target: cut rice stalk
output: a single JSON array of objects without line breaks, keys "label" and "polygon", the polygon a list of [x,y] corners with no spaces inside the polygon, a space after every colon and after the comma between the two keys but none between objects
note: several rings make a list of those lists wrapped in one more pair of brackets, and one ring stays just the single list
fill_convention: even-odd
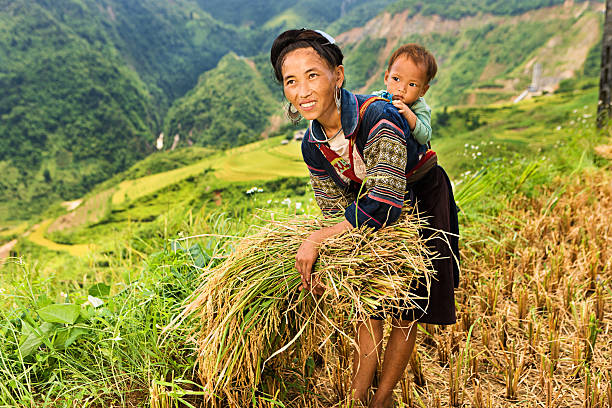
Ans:
[{"label": "cut rice stalk", "polygon": [[266,371],[291,365],[294,358],[303,361],[318,350],[320,343],[331,336],[333,332],[344,333],[359,320],[376,313],[398,313],[415,308],[418,300],[427,299],[432,271],[431,259],[436,258],[418,232],[426,223],[411,211],[404,211],[397,223],[374,232],[366,227],[351,230],[328,239],[319,247],[319,256],[313,272],[324,286],[324,294],[320,297],[298,290],[302,280],[294,267],[296,253],[300,245],[313,232],[340,220],[302,218],[271,221],[237,243],[233,243],[233,252],[219,265],[202,273],[203,282],[186,307],[182,317],[195,316],[199,318],[194,324],[198,349],[198,373],[203,384],[212,394],[221,395],[227,401],[242,401],[246,407],[252,399],[254,390],[269,392],[274,390],[262,390],[266,373],[260,372],[267,361]]}]

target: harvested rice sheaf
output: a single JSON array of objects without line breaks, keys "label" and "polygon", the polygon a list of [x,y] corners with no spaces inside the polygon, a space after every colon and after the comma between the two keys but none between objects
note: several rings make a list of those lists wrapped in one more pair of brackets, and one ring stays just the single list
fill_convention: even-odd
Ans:
[{"label": "harvested rice sheaf", "polygon": [[318,296],[300,290],[301,279],[295,268],[295,255],[302,242],[313,232],[340,220],[300,218],[269,222],[238,242],[232,242],[233,251],[221,264],[202,273],[203,282],[184,311],[184,316],[196,316],[195,330],[198,349],[198,372],[203,385],[218,398],[243,406],[263,383],[262,374],[277,367],[288,367],[294,360],[303,361],[334,333],[352,337],[351,325],[362,317],[388,310],[399,311],[415,308],[416,288],[422,285],[419,292],[427,294],[432,273],[431,261],[435,255],[429,251],[418,230],[426,223],[412,211],[406,209],[397,222],[375,232],[365,227],[343,233],[327,240],[321,245],[314,271],[325,287],[325,294]]}]

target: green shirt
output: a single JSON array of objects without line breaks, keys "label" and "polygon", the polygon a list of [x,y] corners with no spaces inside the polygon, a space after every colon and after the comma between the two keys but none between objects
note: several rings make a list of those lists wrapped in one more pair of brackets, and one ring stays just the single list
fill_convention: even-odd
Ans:
[{"label": "green shirt", "polygon": [[409,107],[417,117],[416,123],[412,135],[419,144],[423,145],[427,143],[431,140],[431,135],[432,131],[431,126],[431,109],[422,97],[420,97],[412,104]]},{"label": "green shirt", "polygon": [[[428,106],[423,97],[419,97],[416,101],[408,106],[417,117],[415,127],[411,132],[414,138],[419,144],[424,145],[428,143],[431,139],[431,135],[432,131],[431,126],[431,108]],[[390,100],[392,99],[392,95],[385,90],[381,90],[373,93],[375,95]]]}]

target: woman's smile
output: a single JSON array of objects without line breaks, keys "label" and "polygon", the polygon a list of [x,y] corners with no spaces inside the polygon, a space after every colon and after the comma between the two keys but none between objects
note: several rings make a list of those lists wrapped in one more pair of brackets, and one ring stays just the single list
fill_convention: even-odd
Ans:
[{"label": "woman's smile", "polygon": [[310,102],[304,102],[300,103],[300,106],[303,110],[308,111],[314,109],[316,102],[312,101],[308,101]]}]

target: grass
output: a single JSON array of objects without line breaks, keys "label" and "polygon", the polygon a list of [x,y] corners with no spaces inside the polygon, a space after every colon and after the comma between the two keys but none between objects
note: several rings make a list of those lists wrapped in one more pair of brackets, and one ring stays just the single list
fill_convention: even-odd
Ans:
[{"label": "grass", "polygon": [[[592,122],[596,112],[597,93],[594,89],[586,92],[573,92],[557,95],[546,95],[529,99],[517,104],[501,104],[466,110],[450,110],[450,121],[448,126],[440,128],[432,134],[432,147],[438,152],[442,165],[452,174],[456,175],[468,171],[475,171],[495,158],[510,157],[516,154],[517,158],[537,159],[550,158],[565,141],[567,134],[561,130]],[[475,117],[478,123],[471,128]],[[439,112],[434,112],[434,123]]]},{"label": "grass", "polygon": [[24,232],[28,227],[28,226],[27,222],[23,222],[16,225],[3,228],[5,229],[0,230],[0,236],[11,236],[18,235]]},{"label": "grass", "polygon": [[[445,330],[428,326],[420,327],[417,353],[396,392],[397,406],[550,407],[610,406],[611,386],[609,313],[612,296],[608,216],[612,209],[610,163],[593,154],[593,147],[604,139],[591,126],[592,92],[537,98],[524,104],[491,107],[475,111],[487,125],[465,129],[465,111],[454,110],[449,134],[441,130],[434,145],[453,177],[461,209],[462,251],[462,281],[456,297],[459,323]],[[47,407],[91,406],[168,406],[186,403],[201,407],[203,390],[194,375],[195,355],[187,333],[175,331],[162,343],[161,330],[175,317],[186,298],[198,287],[200,272],[220,261],[212,256],[233,236],[243,236],[253,222],[252,210],[261,206],[281,214],[316,213],[304,178],[242,183],[226,182],[210,172],[190,177],[117,206],[96,223],[53,235],[73,244],[95,242],[98,250],[83,258],[52,251],[22,238],[16,248],[19,257],[0,267],[0,406]],[[279,395],[255,394],[255,406],[323,406],[345,388],[350,375],[351,344],[334,335],[318,352],[303,359],[291,353],[288,366],[264,373],[267,390],[279,388]],[[73,310],[78,306],[78,320],[72,321],[69,314],[50,322],[49,309]],[[235,157],[260,157],[257,145],[236,150]],[[172,245],[173,238],[204,234],[188,244]],[[295,153],[279,147],[268,159],[286,154],[286,161]],[[465,144],[470,142],[469,156],[460,156]],[[264,191],[246,194],[254,185]]]},{"label": "grass", "polygon": [[113,195],[112,204],[118,205],[144,196],[185,179],[202,173],[209,169],[215,172],[217,179],[229,182],[236,181],[264,181],[279,177],[306,176],[307,171],[301,159],[301,154],[298,143],[290,143],[286,145],[280,145],[281,137],[271,139],[246,146],[228,150],[189,166],[136,179],[121,182]]}]

